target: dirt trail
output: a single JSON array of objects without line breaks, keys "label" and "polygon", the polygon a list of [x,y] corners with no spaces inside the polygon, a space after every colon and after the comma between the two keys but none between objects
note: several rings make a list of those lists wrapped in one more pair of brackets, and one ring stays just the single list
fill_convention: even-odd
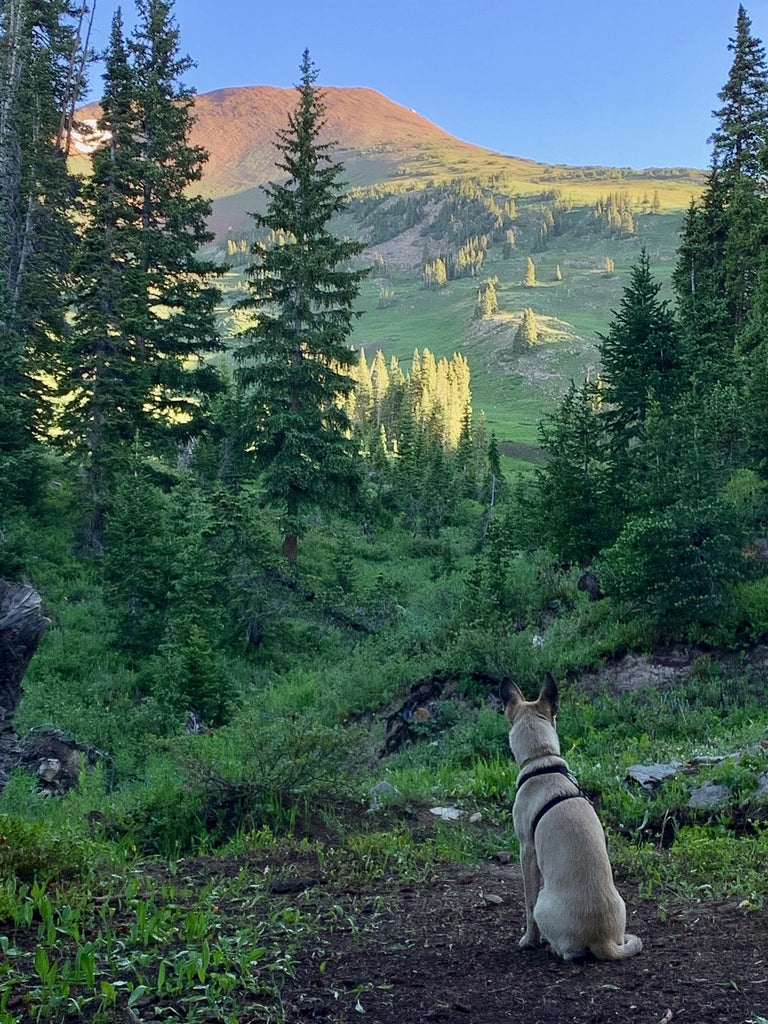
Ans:
[{"label": "dirt trail", "polygon": [[290,1021],[342,1022],[369,1021],[378,1024],[409,1024],[424,1021],[476,1024],[630,1024],[739,1024],[768,1016],[768,916],[765,911],[740,908],[737,902],[704,902],[677,908],[666,915],[617,880],[628,905],[628,929],[644,939],[643,953],[623,963],[564,963],[544,949],[522,952],[517,949],[523,918],[520,868],[491,863],[475,868],[448,867],[429,883],[396,886],[392,889],[324,892],[321,885],[303,892],[299,905],[329,914],[329,928],[317,934],[283,993]]}]

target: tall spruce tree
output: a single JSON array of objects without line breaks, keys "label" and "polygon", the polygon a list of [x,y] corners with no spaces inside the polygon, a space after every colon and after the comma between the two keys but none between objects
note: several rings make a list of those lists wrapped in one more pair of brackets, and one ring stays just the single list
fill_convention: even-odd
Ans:
[{"label": "tall spruce tree", "polygon": [[66,329],[65,298],[74,235],[70,215],[76,190],[75,180],[67,172],[66,160],[73,108],[83,90],[85,60],[82,33],[87,21],[87,5],[54,0],[43,3],[10,0],[0,6],[0,493],[5,500],[23,495],[28,501],[35,477],[34,460],[35,441],[47,428],[50,410],[48,389],[53,361]]},{"label": "tall spruce tree", "polygon": [[239,307],[255,313],[255,323],[244,331],[238,352],[240,382],[250,389],[252,434],[268,500],[281,511],[284,534],[283,552],[288,561],[295,562],[304,515],[311,507],[326,506],[347,493],[356,480],[355,450],[343,399],[356,385],[351,371],[357,358],[348,341],[355,315],[353,307],[365,270],[349,270],[348,262],[363,251],[363,245],[335,237],[328,222],[345,207],[345,189],[340,177],[344,169],[329,155],[334,144],[321,141],[326,120],[322,94],[316,86],[317,72],[306,50],[301,61],[297,106],[284,129],[278,132],[279,167],[286,179],[265,187],[268,202],[265,214],[253,214],[257,227],[285,236],[285,244],[272,246],[258,241],[252,247],[252,261],[247,272],[249,296]]},{"label": "tall spruce tree", "polygon": [[768,133],[768,81],[766,77],[766,56],[762,42],[751,34],[751,22],[743,6],[739,4],[735,36],[729,40],[728,50],[734,54],[727,82],[717,96],[723,105],[712,114],[719,121],[709,140],[713,147],[712,168],[720,170],[736,170],[751,177],[758,173],[760,155]]},{"label": "tall spruce tree", "polygon": [[[768,71],[763,43],[752,35],[750,20],[741,4],[738,11],[736,33],[727,47],[734,55],[728,79],[718,96],[723,105],[712,113],[718,123],[710,138],[713,147],[710,174],[697,214],[689,213],[673,279],[682,317],[690,325],[700,322],[687,332],[694,364],[701,364],[701,353],[695,349],[702,335],[709,350],[715,341],[729,354],[737,336],[747,324],[757,285],[759,256],[753,229],[761,216],[764,171],[761,167],[761,156],[768,141]],[[717,367],[709,376],[717,377]]]},{"label": "tall spruce tree", "polygon": [[638,261],[632,269],[630,282],[624,290],[619,310],[615,312],[608,333],[601,337],[600,354],[605,385],[603,417],[611,440],[610,445],[617,459],[635,440],[642,439],[646,416],[651,403],[655,402],[667,410],[679,393],[682,385],[679,343],[676,324],[667,302],[659,299],[660,283],[653,279],[648,252],[643,247]]},{"label": "tall spruce tree", "polygon": [[124,40],[120,11],[114,17],[106,65],[100,127],[109,140],[93,154],[93,174],[85,188],[85,221],[77,262],[73,335],[62,385],[67,405],[61,420],[65,439],[84,462],[88,486],[88,544],[97,550],[101,544],[103,518],[117,476],[125,466],[137,431],[157,454],[169,454],[180,439],[198,432],[206,398],[219,389],[218,378],[203,357],[219,347],[215,314],[219,291],[212,282],[221,269],[199,257],[199,247],[212,238],[205,225],[211,204],[190,189],[200,180],[207,153],[190,142],[194,95],[180,80],[192,63],[179,53],[179,34],[170,0],[138,0],[139,23],[130,39]]}]

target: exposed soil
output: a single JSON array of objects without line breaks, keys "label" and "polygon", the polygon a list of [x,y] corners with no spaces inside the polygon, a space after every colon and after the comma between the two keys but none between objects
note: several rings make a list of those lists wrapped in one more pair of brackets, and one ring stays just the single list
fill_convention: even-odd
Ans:
[{"label": "exposed soil", "polygon": [[[287,940],[280,922],[293,921],[290,972],[281,976],[280,995],[266,994],[257,1001],[243,988],[233,994],[237,1014],[194,1016],[195,1021],[237,1020],[239,1024],[330,1024],[415,1024],[426,1020],[448,1024],[721,1024],[761,1024],[768,1015],[768,912],[731,902],[696,902],[660,910],[656,902],[640,899],[635,888],[617,879],[628,908],[628,930],[643,938],[643,952],[625,962],[564,962],[546,949],[518,950],[524,915],[520,866],[494,860],[478,865],[429,867],[418,881],[403,882],[384,876],[369,882],[339,882],[346,870],[343,858],[335,864],[332,881],[310,846],[276,853],[261,852],[237,857],[204,857],[180,861],[171,876],[166,865],[145,866],[155,901],[160,887],[172,892],[176,910],[193,909],[195,890],[219,891],[210,943],[251,933],[253,946],[262,945],[278,955]],[[190,1007],[185,996],[152,998],[151,992],[128,1008],[126,995],[137,982],[132,959],[122,959],[119,1004],[106,1016],[109,1024],[186,1020]],[[65,1009],[44,1018],[25,1012],[28,993],[39,989],[39,979],[32,974],[3,998],[15,1024],[92,1022],[92,1008],[79,1014]],[[132,912],[119,902],[108,913],[117,939],[129,933]],[[13,934],[13,945],[32,954],[39,942],[38,922]],[[159,958],[136,951],[145,983],[156,977]],[[254,970],[269,983],[270,958]],[[252,878],[244,890],[227,883]],[[77,946],[51,956],[74,956]],[[164,955],[172,962],[173,948]]]},{"label": "exposed soil", "polygon": [[342,906],[346,919],[316,934],[283,994],[289,1021],[342,1022],[364,1020],[385,1024],[424,1021],[481,1024],[607,1024],[611,1022],[738,1024],[768,1015],[768,916],[765,911],[746,910],[734,902],[684,905],[661,916],[653,902],[639,900],[630,887],[620,886],[628,906],[628,929],[643,938],[643,953],[622,963],[584,962],[567,964],[543,948],[521,952],[517,946],[523,923],[522,882],[518,865],[487,864],[474,868],[447,868],[429,882],[358,891],[325,892],[319,887],[302,893],[301,903],[320,911]]}]

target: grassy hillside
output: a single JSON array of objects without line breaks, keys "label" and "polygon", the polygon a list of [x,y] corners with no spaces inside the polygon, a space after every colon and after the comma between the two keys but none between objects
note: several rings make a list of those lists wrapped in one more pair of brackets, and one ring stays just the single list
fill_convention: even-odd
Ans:
[{"label": "grassy hillside", "polygon": [[[435,253],[456,251],[458,242],[430,235],[427,219],[399,232],[405,222],[396,218],[381,231],[391,236],[369,247],[361,261],[372,268],[361,290],[358,306],[363,315],[356,321],[351,343],[365,350],[369,363],[380,349],[388,359],[394,355],[407,371],[415,349],[429,348],[436,356],[448,358],[458,350],[468,359],[472,376],[473,408],[483,412],[501,442],[536,444],[540,417],[553,407],[571,379],[581,380],[586,370],[597,368],[597,334],[607,330],[612,310],[617,308],[631,268],[643,245],[648,249],[655,277],[663,284],[662,296],[672,299],[669,287],[682,220],[682,213],[636,213],[633,234],[622,238],[568,230],[549,239],[544,251],[533,251],[523,201],[518,200],[519,242],[505,259],[502,242],[490,240],[484,263],[477,276],[452,279],[443,289],[425,289],[421,273],[425,248]],[[515,334],[524,307],[535,311],[540,340],[532,350],[522,355],[512,351]],[[489,277],[498,277],[499,313],[480,321],[474,316],[478,284]],[[236,269],[224,279],[225,299],[229,303],[242,292],[243,274]],[[361,235],[361,223],[349,212],[337,226],[338,232]],[[535,261],[537,284],[531,288],[521,286],[528,256]],[[590,207],[573,207],[570,217],[588,218]],[[472,235],[472,219],[461,227],[462,235]],[[613,260],[614,271],[606,273],[606,259]],[[642,212],[644,189],[635,207]],[[541,204],[532,200],[531,207],[537,211]],[[554,280],[557,266],[563,279]]]}]

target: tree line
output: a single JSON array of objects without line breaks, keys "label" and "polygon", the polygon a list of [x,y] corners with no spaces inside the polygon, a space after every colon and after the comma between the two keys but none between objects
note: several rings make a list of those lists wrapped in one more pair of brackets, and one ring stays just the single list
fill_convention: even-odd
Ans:
[{"label": "tree line", "polygon": [[692,203],[686,216],[673,277],[674,304],[660,298],[647,253],[643,249],[607,333],[600,340],[600,373],[570,387],[556,412],[541,424],[541,443],[549,456],[513,514],[517,542],[546,544],[566,561],[599,566],[603,589],[650,613],[665,634],[733,624],[739,587],[746,593],[762,571],[754,538],[765,532],[768,465],[768,206],[765,200],[768,165],[768,74],[763,43],[752,35],[750,19],[740,5],[735,36],[729,41],[734,60],[715,115],[711,164],[701,200]]},{"label": "tree line", "polygon": [[183,53],[172,0],[137,0],[136,28],[126,33],[120,11],[115,14],[104,59],[97,139],[87,177],[72,173],[67,162],[76,107],[87,87],[89,8],[56,0],[34,5],[15,0],[0,9],[0,573],[15,579],[30,572],[31,540],[47,512],[46,490],[62,486],[76,531],[73,548],[100,578],[114,648],[136,674],[142,701],[162,718],[192,707],[211,723],[226,719],[233,693],[225,665],[227,654],[261,645],[270,589],[284,577],[269,538],[282,534],[282,565],[296,562],[300,540],[313,517],[337,511],[365,522],[398,517],[411,532],[436,536],[464,499],[483,501],[489,477],[500,480],[499,455],[480,418],[472,420],[468,365],[460,356],[438,361],[428,350],[416,353],[409,373],[377,356],[371,369],[349,344],[359,287],[368,270],[360,261],[363,245],[334,235],[331,222],[347,203],[342,166],[333,160],[333,144],[322,142],[326,111],[309,52],[302,54],[295,108],[277,138],[276,180],[265,187],[266,209],[252,218],[244,292],[231,314],[237,330],[227,353],[220,331],[218,279],[225,268],[208,258],[210,202],[198,193],[207,153],[190,141],[195,93],[183,83],[192,61]]}]

